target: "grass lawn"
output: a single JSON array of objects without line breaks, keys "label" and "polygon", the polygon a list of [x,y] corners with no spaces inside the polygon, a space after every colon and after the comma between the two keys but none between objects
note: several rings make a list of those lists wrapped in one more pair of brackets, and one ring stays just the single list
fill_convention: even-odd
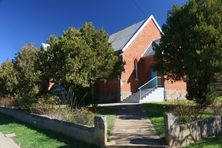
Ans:
[{"label": "grass lawn", "polygon": [[[155,103],[151,103],[143,104],[143,107],[146,112],[147,112],[148,116],[153,124],[155,128],[159,134],[161,138],[163,138],[165,137],[164,120],[164,116],[163,118],[164,112],[169,112],[173,110],[176,106],[176,104],[182,104],[185,102],[181,101],[179,102],[167,102]],[[205,148],[221,148],[222,146],[222,134],[212,138],[210,138],[202,140],[195,144],[190,145],[189,148],[193,147],[196,148],[204,147]],[[209,109],[207,109],[204,113],[203,117],[207,117],[211,115],[212,111]]]},{"label": "grass lawn", "polygon": [[[116,116],[114,115],[107,115],[107,131],[108,137],[110,137],[112,134],[112,132],[114,121],[116,118]],[[109,138],[107,139],[109,140]]]},{"label": "grass lawn", "polygon": [[97,146],[78,141],[62,135],[57,133],[52,132],[50,131],[37,129],[31,126],[23,124],[8,116],[6,116],[2,114],[0,114],[0,132],[5,133],[3,134],[15,133],[17,137],[14,137],[14,141],[18,144],[20,144],[22,148],[58,148],[56,147],[63,148],[88,148],[97,147]]},{"label": "grass lawn", "polygon": [[168,112],[174,108],[176,106],[173,104],[171,104],[167,102],[162,102],[164,103],[151,103],[143,104],[143,107],[144,109],[147,113],[149,118],[153,124],[156,130],[159,134],[161,138],[164,138],[165,137],[164,124],[164,116],[163,118],[164,112]]},{"label": "grass lawn", "polygon": [[189,145],[187,148],[222,148],[222,134],[218,135],[216,137],[212,137],[207,139],[202,140],[194,144]]}]

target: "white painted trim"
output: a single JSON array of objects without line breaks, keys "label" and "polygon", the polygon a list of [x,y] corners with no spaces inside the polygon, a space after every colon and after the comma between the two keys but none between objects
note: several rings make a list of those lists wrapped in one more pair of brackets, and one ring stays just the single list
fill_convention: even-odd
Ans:
[{"label": "white painted trim", "polygon": [[148,43],[148,45],[144,51],[141,55],[140,57],[143,57],[146,52],[152,44],[153,42],[152,40],[149,45]]},{"label": "white painted trim", "polygon": [[152,14],[143,24],[137,31],[134,35],[127,43],[124,47],[123,46],[122,52],[124,52],[134,40],[138,35],[150,21],[151,20],[155,21],[154,22],[154,23],[160,32],[162,33],[162,30],[153,16]]},{"label": "white painted trim", "polygon": [[[141,54],[140,58],[144,57],[145,53],[149,50],[152,50],[148,47],[153,46],[152,45],[156,40],[152,41],[151,41],[150,45],[149,43],[148,45],[145,49],[143,53]],[[148,57],[153,57],[153,55],[149,56],[145,56]],[[156,39],[159,40],[161,39]],[[154,47],[150,47],[152,48]]]},{"label": "white painted trim", "polygon": [[154,22],[160,32],[163,33],[161,28],[157,22],[153,15],[150,16],[151,18]]}]

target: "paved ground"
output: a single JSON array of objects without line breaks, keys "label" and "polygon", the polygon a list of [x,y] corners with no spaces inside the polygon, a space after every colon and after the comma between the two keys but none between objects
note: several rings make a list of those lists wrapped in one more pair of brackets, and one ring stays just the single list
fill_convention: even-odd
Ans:
[{"label": "paved ground", "polygon": [[160,138],[157,134],[151,122],[147,117],[146,113],[142,110],[141,106],[137,104],[138,105],[127,105],[119,106],[119,109],[117,113],[117,119],[115,120],[111,138],[109,145],[120,146],[125,146],[130,147],[134,146],[139,147],[137,146],[146,147],[164,147],[164,140],[160,139]]},{"label": "paved ground", "polygon": [[20,148],[12,139],[8,138],[0,132],[0,148]]}]

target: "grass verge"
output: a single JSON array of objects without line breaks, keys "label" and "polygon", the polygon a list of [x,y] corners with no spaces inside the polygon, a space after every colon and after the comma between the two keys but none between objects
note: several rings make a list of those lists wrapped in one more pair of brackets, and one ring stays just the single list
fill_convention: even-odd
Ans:
[{"label": "grass verge", "polygon": [[15,133],[16,137],[13,138],[15,142],[21,146],[23,148],[31,148],[29,147],[36,148],[58,148],[56,147],[63,148],[74,148],[72,147],[81,148],[89,148],[96,147],[98,146],[88,144],[71,138],[64,136],[60,134],[56,133],[46,130],[38,129],[28,125],[22,124],[24,123],[19,122],[12,118],[8,116],[1,114],[0,115],[0,132],[5,133],[3,134]]},{"label": "grass verge", "polygon": [[186,147],[188,148],[222,148],[222,134],[218,135],[216,137],[212,137],[205,139],[202,140],[194,144],[190,144],[190,145]]}]

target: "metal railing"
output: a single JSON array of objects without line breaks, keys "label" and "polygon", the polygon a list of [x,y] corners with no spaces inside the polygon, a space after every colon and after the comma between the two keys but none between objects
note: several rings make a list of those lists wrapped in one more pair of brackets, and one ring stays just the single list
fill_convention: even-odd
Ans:
[{"label": "metal railing", "polygon": [[163,84],[163,78],[159,76],[157,76],[153,78],[138,88],[139,90],[140,99],[151,92],[152,91],[156,88],[159,87],[164,87]]}]

